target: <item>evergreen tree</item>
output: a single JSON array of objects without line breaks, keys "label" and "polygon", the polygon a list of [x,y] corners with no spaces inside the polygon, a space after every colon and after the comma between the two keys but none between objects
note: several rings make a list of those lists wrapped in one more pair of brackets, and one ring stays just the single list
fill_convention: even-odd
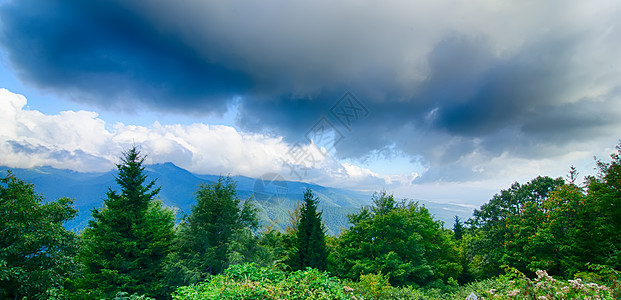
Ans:
[{"label": "evergreen tree", "polygon": [[464,230],[464,226],[459,217],[455,215],[455,219],[453,228],[454,236],[455,240],[460,240],[463,238]]},{"label": "evergreen tree", "polygon": [[74,258],[77,247],[77,235],[64,229],[63,224],[76,216],[77,210],[71,207],[72,199],[62,198],[53,202],[46,202],[41,195],[35,193],[34,186],[17,178],[9,172],[7,176],[0,179],[0,298],[5,299],[48,299],[55,295],[62,298],[66,279],[76,270],[76,264]]},{"label": "evergreen tree", "polygon": [[321,212],[317,212],[318,199],[313,194],[310,188],[307,188],[304,195],[300,218],[296,233],[296,241],[297,247],[292,264],[293,269],[303,269],[307,267],[311,267],[321,270],[326,270],[327,266],[327,262],[328,252],[325,241],[325,229],[322,223]]},{"label": "evergreen tree", "polygon": [[165,298],[168,292],[162,284],[163,274],[162,269],[163,261],[169,253],[174,231],[174,214],[171,210],[163,208],[161,202],[154,200],[161,188],[155,188],[155,179],[148,182],[143,166],[144,158],[134,146],[121,157],[122,163],[117,165],[119,172],[116,181],[120,187],[120,193],[109,188],[103,208],[92,210],[92,219],[82,235],[84,244],[79,258],[85,267],[85,276],[78,281],[79,293],[85,298],[111,297],[120,291],[147,295],[152,297]]},{"label": "evergreen tree", "polygon": [[256,238],[252,232],[258,225],[255,206],[249,201],[242,202],[237,196],[236,185],[230,177],[220,177],[217,182],[210,184],[201,184],[196,193],[197,202],[190,215],[186,216],[180,225],[179,236],[176,243],[176,250],[170,260],[167,270],[169,283],[174,286],[185,285],[203,281],[207,276],[218,274],[227,268],[231,261],[240,262],[246,260],[245,255],[250,255],[251,249]]}]

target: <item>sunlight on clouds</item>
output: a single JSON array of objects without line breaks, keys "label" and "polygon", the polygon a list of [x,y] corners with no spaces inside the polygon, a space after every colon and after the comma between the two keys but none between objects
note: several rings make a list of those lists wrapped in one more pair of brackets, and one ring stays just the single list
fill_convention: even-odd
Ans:
[{"label": "sunlight on clouds", "polygon": [[[258,178],[267,173],[277,173],[287,180],[300,181],[341,188],[370,192],[385,189],[399,197],[440,202],[464,203],[480,205],[501,189],[506,189],[515,181],[524,183],[539,175],[557,177],[566,175],[571,165],[575,165],[582,176],[592,174],[595,166],[594,155],[606,161],[615,144],[613,140],[605,141],[610,147],[601,147],[601,152],[592,152],[593,146],[574,141],[564,155],[534,159],[526,157],[517,157],[505,152],[498,156],[490,157],[476,141],[468,153],[457,157],[450,164],[422,169],[403,168],[397,173],[379,171],[379,164],[404,163],[400,160],[392,161],[388,157],[378,156],[377,161],[372,164],[364,166],[354,162],[337,160],[324,149],[312,144],[288,144],[280,137],[241,132],[229,126],[196,123],[188,125],[154,123],[149,126],[126,125],[122,123],[108,124],[94,112],[82,111],[64,111],[54,115],[47,115],[35,110],[27,110],[27,98],[0,88],[0,165],[17,168],[47,166],[78,171],[105,171],[113,169],[122,150],[137,144],[147,156],[147,163],[171,162],[194,173],[224,175],[241,175]],[[477,173],[475,179],[464,181],[454,180],[470,173]],[[440,157],[455,156],[438,147],[436,154]],[[300,153],[304,154],[300,159],[291,159]]]},{"label": "sunlight on clouds", "polygon": [[[360,182],[366,179],[371,180],[378,178],[382,178],[384,185],[380,188],[387,189],[393,189],[402,186],[407,185],[420,175],[414,172],[407,174],[400,174],[384,175],[373,172],[371,170],[347,163],[344,163],[343,165],[350,177],[358,179]],[[376,185],[369,185],[367,188],[368,192],[377,191]]]},{"label": "sunlight on clouds", "polygon": [[5,89],[0,89],[0,99],[3,99],[0,102],[0,122],[2,122],[2,126],[0,126],[0,136],[16,136],[16,123],[15,117],[20,110],[26,105],[26,98],[21,95],[14,94]]},{"label": "sunlight on clouds", "polygon": [[106,171],[112,169],[122,151],[136,144],[147,156],[147,163],[171,162],[194,173],[205,174],[238,175],[257,177],[269,172],[279,173],[288,180],[310,181],[333,186],[337,184],[347,188],[372,190],[394,185],[396,181],[390,176],[384,176],[351,164],[341,164],[330,156],[324,156],[314,144],[300,145],[299,150],[315,159],[296,162],[295,167],[305,170],[296,177],[284,166],[283,161],[293,148],[280,137],[273,137],[257,134],[240,132],[229,126],[201,124],[181,125],[164,125],[156,122],[150,126],[127,125],[120,123],[109,125],[94,112],[82,111],[63,111],[56,115],[46,115],[34,110],[25,109],[27,102],[25,97],[0,88],[0,152],[2,156],[0,164],[17,168],[27,168],[41,166],[49,166],[80,171]]}]

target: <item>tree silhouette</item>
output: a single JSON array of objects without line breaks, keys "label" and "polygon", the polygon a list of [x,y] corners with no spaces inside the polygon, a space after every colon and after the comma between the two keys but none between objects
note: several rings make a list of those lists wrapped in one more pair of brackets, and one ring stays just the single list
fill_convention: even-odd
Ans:
[{"label": "tree silhouette", "polygon": [[293,269],[303,269],[307,267],[316,268],[320,270],[326,270],[327,266],[327,261],[328,251],[325,242],[325,229],[322,223],[321,212],[317,212],[318,199],[313,194],[309,187],[305,192],[301,211],[301,215],[296,233],[296,240],[297,248],[292,265]]},{"label": "tree silhouette", "polygon": [[119,172],[116,181],[120,188],[120,193],[109,188],[103,208],[92,210],[92,219],[83,233],[83,248],[79,257],[85,268],[85,274],[78,284],[81,291],[97,298],[112,297],[121,291],[148,295],[152,297],[165,297],[166,292],[162,284],[163,274],[162,267],[164,259],[169,253],[174,231],[174,214],[171,210],[163,208],[161,201],[154,200],[161,188],[155,186],[155,179],[148,182],[143,165],[145,157],[134,147],[121,156],[121,164],[116,165]]}]

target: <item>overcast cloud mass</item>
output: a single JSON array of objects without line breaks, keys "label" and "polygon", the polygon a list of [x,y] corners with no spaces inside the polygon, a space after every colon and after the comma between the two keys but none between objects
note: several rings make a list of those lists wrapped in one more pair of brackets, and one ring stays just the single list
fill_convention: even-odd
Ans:
[{"label": "overcast cloud mass", "polygon": [[[117,123],[112,130],[92,112],[69,112],[45,118],[86,119],[101,136],[100,147],[121,147],[122,143],[108,143],[123,138],[123,132],[144,132],[144,143],[152,143],[153,157],[160,155],[196,171],[240,173],[254,177],[265,171],[284,171],[278,161],[299,140],[308,148],[308,134],[319,123],[335,130],[333,159],[322,158],[315,177],[328,182],[340,170],[369,175],[351,186],[375,186],[477,182],[511,176],[507,181],[568,169],[571,164],[613,148],[621,136],[621,4],[617,1],[304,1],[222,1],[8,0],[0,3],[0,42],[18,79],[36,88],[104,110],[134,111],[138,110],[167,111],[191,115],[223,115],[233,104],[237,109],[237,129],[198,124],[186,127],[169,123],[141,129]],[[30,143],[24,132],[3,140],[4,153],[31,153],[50,150],[57,155],[74,155],[78,148],[93,159],[83,163],[93,169],[118,155],[118,149],[88,151],[81,145],[60,152],[41,148],[62,143],[55,134],[49,144]],[[408,157],[425,171],[385,176],[343,161],[363,163],[368,160],[387,159],[397,154]],[[223,163],[198,150],[201,145],[192,134],[200,134],[203,142],[218,145],[211,136],[237,137],[240,142],[221,152],[231,163]],[[351,95],[358,110],[341,110],[350,116],[338,115],[343,95]],[[12,106],[23,114],[34,114],[19,105]],[[42,134],[35,130],[27,134]]]}]

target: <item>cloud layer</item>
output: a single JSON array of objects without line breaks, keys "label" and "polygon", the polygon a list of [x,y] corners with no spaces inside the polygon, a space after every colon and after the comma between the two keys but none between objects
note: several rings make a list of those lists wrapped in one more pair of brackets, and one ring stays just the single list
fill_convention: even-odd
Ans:
[{"label": "cloud layer", "polygon": [[[336,145],[336,158],[362,159],[392,148],[429,167],[429,171],[416,179],[420,182],[479,180],[496,176],[501,172],[490,166],[490,161],[553,158],[599,146],[614,143],[621,129],[621,58],[617,52],[621,47],[620,4],[616,1],[560,1],[536,2],[514,1],[478,1],[463,3],[452,1],[338,1],[291,2],[287,1],[131,1],[23,0],[5,2],[0,8],[0,40],[22,81],[105,109],[147,109],[195,114],[224,113],[232,99],[240,99],[238,121],[243,131],[260,134],[225,133],[238,137],[238,143],[267,142],[266,149],[306,140],[308,133],[325,117],[344,139]],[[183,145],[179,138],[205,131],[216,136],[232,129],[200,125],[185,127],[155,126],[147,133],[138,128],[123,127],[133,137],[154,134],[158,137],[172,132],[176,138],[156,146],[162,149],[181,149],[196,154],[191,145]],[[344,126],[332,109],[348,90],[369,113]],[[31,151],[38,151],[23,141],[10,147]],[[270,164],[259,159],[248,169]],[[74,117],[88,118],[92,113],[76,112]],[[285,140],[265,138],[265,131]],[[121,140],[120,128],[110,135]],[[240,159],[234,150],[230,159]]]},{"label": "cloud layer", "polygon": [[25,109],[27,102],[25,97],[0,88],[0,165],[21,168],[48,166],[84,172],[106,171],[114,168],[122,151],[137,144],[146,155],[148,163],[172,162],[181,167],[200,174],[243,175],[258,178],[267,173],[276,173],[289,180],[299,180],[356,189],[377,189],[405,183],[412,179],[401,176],[380,175],[363,168],[349,164],[342,164],[328,156],[322,155],[319,149],[313,145],[305,145],[297,149],[307,157],[315,157],[312,161],[308,159],[294,161],[289,157],[293,147],[281,139],[263,135],[239,132],[230,126],[212,126],[204,124],[180,125],[162,125],[157,122],[148,127],[122,124],[106,124],[95,112],[81,111],[64,111],[57,115],[46,115],[36,111]]}]

